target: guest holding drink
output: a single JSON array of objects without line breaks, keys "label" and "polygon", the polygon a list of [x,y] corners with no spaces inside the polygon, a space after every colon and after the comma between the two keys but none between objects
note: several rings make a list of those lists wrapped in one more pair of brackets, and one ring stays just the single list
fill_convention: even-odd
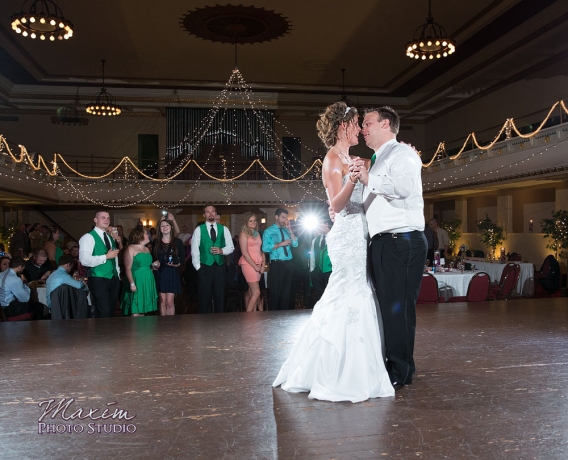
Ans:
[{"label": "guest holding drink", "polygon": [[249,290],[245,298],[247,299],[246,312],[255,311],[258,303],[258,310],[262,312],[263,308],[261,302],[259,305],[260,293],[260,288],[259,284],[261,277],[264,272],[265,260],[265,256],[261,249],[262,244],[262,240],[257,229],[257,219],[255,214],[251,212],[247,212],[243,215],[242,222],[242,227],[239,236],[239,245],[242,255],[239,262],[243,274],[249,286]]},{"label": "guest holding drink", "polygon": [[175,295],[182,293],[181,275],[180,274],[183,270],[183,264],[185,260],[185,251],[184,246],[180,239],[174,236],[174,222],[166,219],[161,221],[159,225],[157,237],[153,242],[153,259],[159,263],[156,272],[156,284],[160,299],[160,316],[175,315]]},{"label": "guest holding drink", "polygon": [[152,255],[146,246],[149,241],[149,235],[143,228],[137,227],[131,231],[129,239],[129,244],[126,248],[124,254],[124,264],[126,280],[123,286],[121,308],[124,315],[140,316],[157,310],[157,302],[158,296],[154,276],[151,269],[159,269],[159,262],[152,264]]}]

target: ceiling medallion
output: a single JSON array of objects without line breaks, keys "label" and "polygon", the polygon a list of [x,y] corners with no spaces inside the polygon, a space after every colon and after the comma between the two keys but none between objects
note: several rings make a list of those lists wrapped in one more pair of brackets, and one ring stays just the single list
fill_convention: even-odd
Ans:
[{"label": "ceiling medallion", "polygon": [[189,12],[180,19],[180,26],[190,34],[203,39],[219,43],[234,44],[247,44],[267,42],[279,38],[287,33],[291,28],[291,23],[283,16],[278,13],[259,7],[228,4],[224,6],[220,5],[198,8]]},{"label": "ceiling medallion", "polygon": [[114,97],[106,91],[105,84],[105,75],[104,70],[106,61],[101,59],[102,65],[102,74],[103,74],[101,91],[97,95],[95,103],[88,104],[86,107],[86,112],[92,115],[103,116],[110,116],[119,115],[121,112],[120,106],[116,105]]},{"label": "ceiling medallion", "polygon": [[429,0],[429,11],[426,23],[417,28],[414,34],[413,40],[407,43],[406,55],[411,58],[424,60],[445,57],[455,52],[455,42],[447,36],[446,30],[440,25],[435,22],[431,12],[431,0]]},{"label": "ceiling medallion", "polygon": [[34,0],[27,13],[23,11],[26,2],[22,5],[21,12],[12,16],[12,28],[16,33],[20,34],[24,37],[29,37],[33,39],[38,38],[43,41],[47,39],[51,41],[67,39],[73,36],[73,24],[64,18],[61,9],[51,0]]}]

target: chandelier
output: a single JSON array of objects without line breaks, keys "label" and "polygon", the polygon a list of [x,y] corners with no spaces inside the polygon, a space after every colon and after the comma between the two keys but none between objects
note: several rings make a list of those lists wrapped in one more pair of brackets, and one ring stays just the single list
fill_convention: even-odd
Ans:
[{"label": "chandelier", "polygon": [[429,0],[429,11],[426,23],[417,28],[414,34],[412,41],[408,42],[406,51],[406,55],[411,58],[424,60],[445,57],[455,52],[455,42],[447,36],[446,30],[442,26],[435,22],[431,12],[431,0]]},{"label": "chandelier", "polygon": [[97,95],[95,103],[88,104],[86,107],[86,112],[92,115],[105,116],[110,116],[119,115],[121,112],[120,106],[116,105],[114,97],[106,91],[105,84],[105,76],[104,72],[105,64],[106,60],[101,60],[102,64],[102,86],[101,91]]},{"label": "chandelier", "polygon": [[26,2],[22,5],[22,12],[12,15],[12,29],[17,33],[25,37],[29,37],[33,39],[39,37],[40,40],[46,40],[47,38],[51,41],[67,39],[73,36],[73,24],[64,18],[61,9],[51,0],[34,0],[27,14],[23,9]]}]

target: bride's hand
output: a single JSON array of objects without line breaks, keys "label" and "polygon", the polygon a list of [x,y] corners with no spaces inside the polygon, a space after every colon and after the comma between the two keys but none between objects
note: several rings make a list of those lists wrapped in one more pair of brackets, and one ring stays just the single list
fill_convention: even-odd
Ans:
[{"label": "bride's hand", "polygon": [[335,212],[332,207],[328,199],[327,203],[329,206],[328,210],[329,214],[329,216],[332,222],[335,222]]}]

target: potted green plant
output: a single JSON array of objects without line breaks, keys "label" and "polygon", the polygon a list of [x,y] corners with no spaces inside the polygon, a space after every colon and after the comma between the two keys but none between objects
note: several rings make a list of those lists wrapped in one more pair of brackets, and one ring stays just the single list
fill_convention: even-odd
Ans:
[{"label": "potted green plant", "polygon": [[440,224],[440,228],[441,227],[448,232],[449,239],[450,241],[449,246],[452,254],[453,253],[457,241],[461,235],[461,228],[462,220],[456,215],[452,220],[446,221]]},{"label": "potted green plant", "polygon": [[478,230],[478,234],[481,238],[481,242],[489,248],[491,248],[492,257],[495,259],[495,253],[496,247],[502,243],[506,238],[505,233],[503,227],[494,222],[486,214],[486,218],[480,221],[477,225]]},{"label": "potted green plant", "polygon": [[552,218],[540,220],[544,238],[550,239],[550,243],[545,246],[554,251],[556,259],[568,259],[568,211],[563,210],[559,210],[552,213]]},{"label": "potted green plant", "polygon": [[6,251],[9,251],[9,247],[10,241],[17,228],[19,224],[15,219],[7,221],[5,226],[0,226],[0,243],[4,244]]}]

